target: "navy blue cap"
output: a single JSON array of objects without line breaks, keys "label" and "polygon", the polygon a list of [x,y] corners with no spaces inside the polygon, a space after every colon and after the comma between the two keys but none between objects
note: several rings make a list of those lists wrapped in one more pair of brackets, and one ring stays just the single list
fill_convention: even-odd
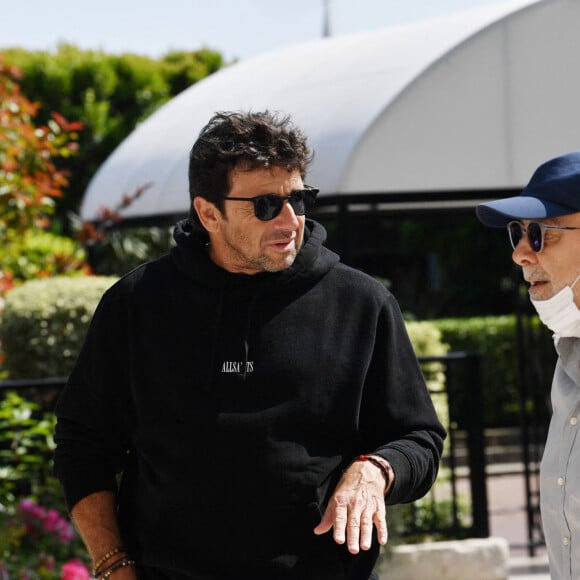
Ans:
[{"label": "navy blue cap", "polygon": [[537,219],[545,219],[580,212],[580,151],[559,156],[544,163],[535,171],[530,181],[520,195],[481,204],[476,207],[476,215],[483,224],[490,227],[505,227],[510,220]]}]

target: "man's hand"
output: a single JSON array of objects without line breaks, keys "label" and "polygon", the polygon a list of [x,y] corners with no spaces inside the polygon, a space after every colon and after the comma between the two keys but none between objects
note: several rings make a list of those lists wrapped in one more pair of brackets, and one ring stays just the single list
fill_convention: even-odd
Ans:
[{"label": "man's hand", "polygon": [[376,526],[378,540],[381,545],[386,545],[388,538],[386,519],[385,492],[386,480],[380,468],[368,461],[356,461],[348,467],[337,486],[320,523],[314,530],[314,534],[321,535],[334,528],[333,535],[334,541],[339,544],[347,543],[347,547],[350,553],[357,554],[360,549],[367,550],[371,548],[373,527]]}]

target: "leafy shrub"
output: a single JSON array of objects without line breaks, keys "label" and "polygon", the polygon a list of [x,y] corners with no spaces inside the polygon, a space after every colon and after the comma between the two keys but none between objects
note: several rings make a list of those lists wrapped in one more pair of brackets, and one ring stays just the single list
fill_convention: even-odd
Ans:
[{"label": "leafy shrub", "polygon": [[5,580],[16,579],[40,578],[47,580],[66,578],[77,580],[89,580],[90,576],[87,566],[83,562],[91,561],[72,524],[55,509],[47,509],[30,498],[21,500],[17,505],[0,510],[0,578]]},{"label": "leafy shrub", "polygon": [[52,505],[59,502],[60,496],[56,479],[52,476],[50,465],[54,445],[52,436],[55,422],[54,417],[46,411],[42,413],[39,404],[28,401],[14,392],[8,392],[0,403],[0,505],[5,506],[15,501],[17,497],[24,495],[35,496]]},{"label": "leafy shrub", "polygon": [[[427,321],[406,321],[405,325],[416,355],[426,357],[430,356],[437,357],[446,355],[450,347],[443,339],[442,333],[434,323]],[[421,364],[423,373],[440,421],[447,427],[449,426],[449,419],[448,398],[445,389],[445,380],[444,365],[439,362],[425,362]]]},{"label": "leafy shrub", "polygon": [[7,293],[0,333],[0,338],[5,356],[4,367],[11,379],[53,377],[64,376],[68,374],[77,355],[84,338],[94,311],[103,293],[117,279],[113,277],[88,277],[76,278],[56,277],[43,280],[31,280]]},{"label": "leafy shrub", "polygon": [[[389,530],[393,533],[386,547],[382,549],[382,557],[388,557],[392,545],[411,535],[424,538],[432,534],[434,529],[450,528],[449,504],[445,502],[436,501],[432,493],[427,498],[402,506],[389,506],[387,511]],[[416,355],[420,357],[436,357],[445,356],[449,350],[449,345],[443,341],[441,332],[436,325],[429,321],[406,321],[405,324]],[[449,429],[449,410],[448,399],[445,387],[445,376],[443,363],[437,362],[423,362],[421,367],[439,419],[445,427]],[[439,479],[444,479],[441,474]]]},{"label": "leafy shrub", "polygon": [[57,168],[54,160],[71,157],[78,150],[77,131],[83,127],[78,123],[70,123],[60,114],[53,112],[43,125],[37,121],[39,104],[33,102],[21,93],[19,82],[23,76],[18,68],[4,65],[0,56],[0,115],[2,127],[2,137],[0,144],[0,237],[1,242],[12,232],[22,232],[31,226],[42,227],[47,224],[47,216],[53,213],[55,198],[60,197],[64,188],[68,185],[67,173]]},{"label": "leafy shrub", "polygon": [[[144,262],[166,254],[173,245],[172,231],[174,227],[153,227],[125,227],[121,230],[112,228],[104,231],[102,239],[94,238],[88,241],[91,268],[94,273],[101,276],[122,275],[137,267]],[[86,228],[90,224],[84,224]]]},{"label": "leafy shrub", "polygon": [[[449,529],[454,531],[454,537],[459,538],[467,537],[469,532],[472,505],[466,496],[458,496],[455,516],[453,502],[450,498],[436,498],[432,492],[412,503],[389,506],[387,514],[389,526],[389,530],[393,535],[396,543],[421,543],[427,541],[436,541],[449,539],[450,535]],[[439,476],[438,481],[442,480],[442,476]],[[453,521],[456,516],[457,522]]]},{"label": "leafy shrub", "polygon": [[0,256],[3,270],[10,273],[13,281],[23,281],[38,278],[43,278],[60,275],[85,275],[89,273],[86,253],[80,244],[70,238],[57,235],[37,229],[29,229],[23,234],[8,240],[0,250]]},{"label": "leafy shrub", "polygon": [[90,577],[82,561],[88,562],[89,558],[78,535],[66,518],[62,516],[66,509],[59,482],[53,474],[52,453],[54,449],[53,435],[55,422],[54,414],[14,392],[7,392],[0,402],[0,578],[7,580],[14,578],[42,578],[47,580],[71,577],[72,570],[80,575],[77,579]]},{"label": "leafy shrub", "polygon": [[[518,346],[520,342],[516,316],[499,316],[497,317],[479,317],[459,319],[443,319],[430,321],[439,329],[445,342],[449,344],[452,351],[461,351],[481,354],[481,381],[484,403],[484,423],[486,427],[502,427],[518,425],[520,420],[521,404],[521,389],[520,380],[526,381],[526,386],[529,390],[528,399],[524,404],[532,406],[532,398],[539,402],[539,407],[546,407],[544,399],[549,391],[552,373],[555,363],[555,352],[549,331],[543,327],[536,316],[525,316],[522,321],[522,338],[525,357],[525,377],[519,377],[520,370]],[[455,410],[454,415],[459,418],[460,428],[464,427],[469,418],[464,416],[466,407],[459,392],[459,397],[450,401]],[[461,391],[465,393],[469,385],[462,385]]]},{"label": "leafy shrub", "polygon": [[[47,271],[70,268],[72,263],[61,264],[57,261],[62,257],[59,252],[56,259],[48,252],[36,255],[33,264],[28,261],[28,244],[33,236],[28,230],[41,230],[48,227],[55,208],[55,200],[61,196],[68,184],[68,173],[57,167],[57,162],[73,157],[78,148],[78,131],[82,128],[81,124],[68,122],[62,115],[53,111],[43,122],[38,122],[39,103],[30,101],[22,92],[19,82],[22,78],[21,71],[17,67],[5,65],[0,54],[0,124],[2,128],[0,143],[0,313],[3,308],[4,296],[17,282],[27,276],[43,275]],[[75,262],[82,262],[83,258],[77,255]],[[68,251],[68,259],[75,252]]]},{"label": "leafy shrub", "polygon": [[442,333],[435,321],[406,321],[405,324],[410,339],[417,356],[444,356],[449,350],[449,345],[445,343]]},{"label": "leafy shrub", "polygon": [[[437,357],[446,355],[451,347],[444,341],[442,333],[438,327],[431,322],[425,321],[407,321],[406,326],[412,345],[417,356],[429,357],[430,356]],[[426,362],[422,366],[426,381],[429,388],[434,391],[441,390],[445,380],[442,364],[437,362]]]}]

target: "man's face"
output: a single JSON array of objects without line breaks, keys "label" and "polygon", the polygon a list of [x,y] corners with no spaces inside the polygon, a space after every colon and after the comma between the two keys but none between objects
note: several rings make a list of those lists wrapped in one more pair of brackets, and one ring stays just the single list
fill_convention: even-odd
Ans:
[{"label": "man's face", "polygon": [[[533,300],[545,300],[550,298],[566,286],[572,284],[580,273],[580,230],[566,230],[546,229],[544,233],[544,245],[541,252],[535,252],[531,249],[528,238],[524,235],[513,252],[512,257],[515,263],[522,267],[524,279],[530,283],[529,294]],[[525,227],[532,221],[549,225],[580,227],[580,212],[552,219],[540,220],[521,220]],[[580,280],[574,287],[575,304],[580,308]]]},{"label": "man's face", "polygon": [[[281,271],[291,266],[303,242],[305,217],[296,215],[288,202],[285,202],[279,215],[268,221],[261,221],[254,215],[254,204],[250,202],[230,200],[226,201],[223,214],[215,207],[215,218],[209,230],[210,240],[210,256],[215,263],[231,272],[250,274]],[[299,170],[289,171],[285,168],[275,167],[248,171],[234,169],[230,176],[231,188],[226,197],[236,197],[249,198],[265,194],[273,194],[285,196],[304,187]]]}]

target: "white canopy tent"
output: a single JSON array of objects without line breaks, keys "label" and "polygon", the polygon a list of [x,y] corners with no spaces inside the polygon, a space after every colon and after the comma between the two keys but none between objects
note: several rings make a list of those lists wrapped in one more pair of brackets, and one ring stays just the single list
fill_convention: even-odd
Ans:
[{"label": "white canopy tent", "polygon": [[580,74],[577,61],[580,54],[580,2],[576,0],[510,0],[498,4],[417,23],[361,34],[325,39],[284,49],[227,67],[187,89],[142,123],[107,159],[89,185],[81,209],[82,219],[95,219],[103,206],[116,207],[124,196],[149,183],[146,193],[121,212],[126,219],[187,213],[189,206],[187,175],[188,153],[199,131],[216,110],[276,110],[289,113],[308,136],[316,157],[307,181],[321,189],[321,197],[380,193],[382,198],[407,192],[443,192],[453,204],[455,191],[501,191],[523,186],[537,165],[549,157],[580,147]]}]

